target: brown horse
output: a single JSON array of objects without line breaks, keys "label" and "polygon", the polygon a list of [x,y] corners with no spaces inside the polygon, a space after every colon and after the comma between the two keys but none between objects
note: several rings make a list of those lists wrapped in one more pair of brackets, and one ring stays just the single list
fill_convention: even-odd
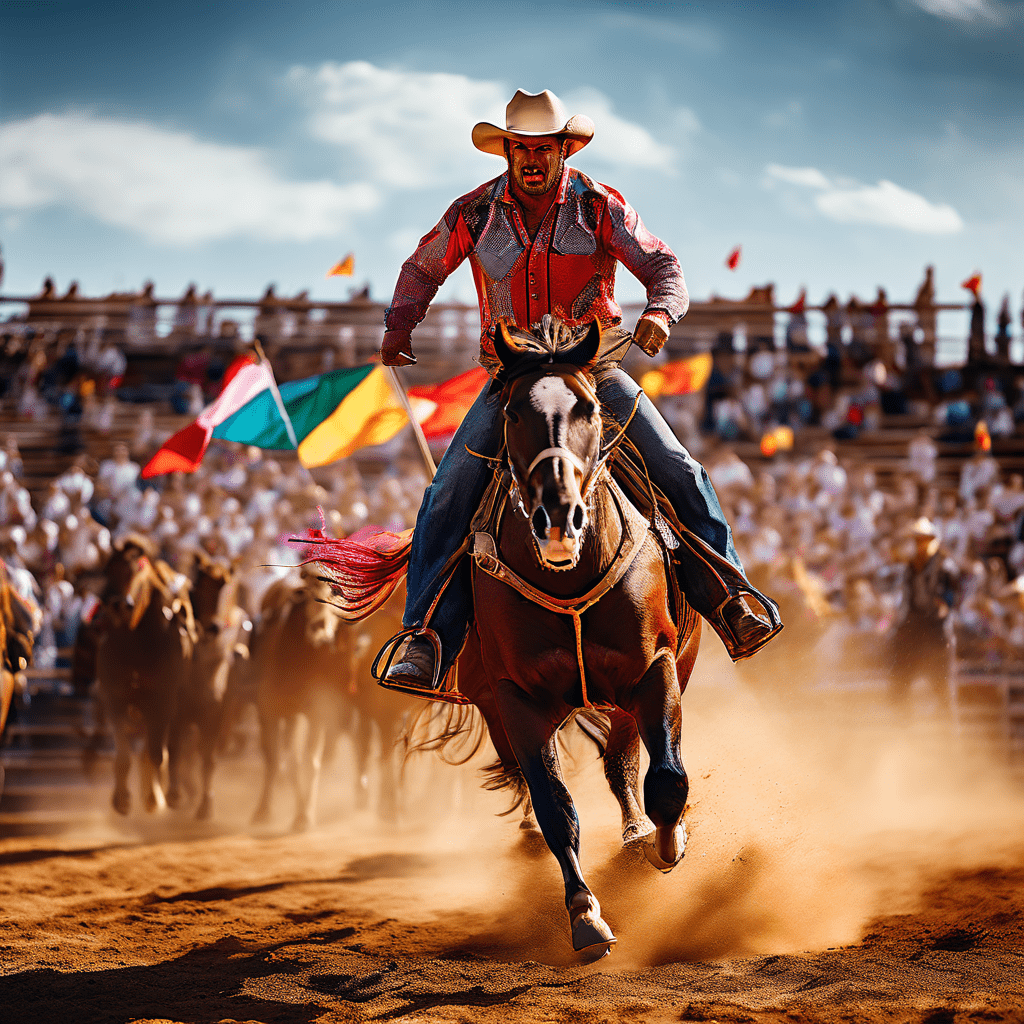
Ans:
[{"label": "brown horse", "polygon": [[115,750],[113,806],[118,813],[127,814],[131,804],[127,781],[131,760],[133,736],[139,724],[143,729],[143,752],[140,761],[142,799],[147,810],[152,811],[166,806],[160,776],[166,753],[168,736],[180,689],[185,678],[195,635],[186,581],[180,581],[168,565],[154,560],[156,550],[147,539],[131,534],[116,544],[105,569],[105,585],[94,621],[97,633],[96,664],[98,690],[114,732]]},{"label": "brown horse", "polygon": [[[547,346],[542,332],[512,340],[502,327],[494,343],[502,366],[505,450],[495,462],[497,480],[474,527],[472,576],[475,624],[457,664],[457,689],[449,682],[437,698],[475,703],[484,716],[500,762],[491,771],[490,788],[508,787],[522,800],[525,788],[541,829],[562,870],[573,948],[592,957],[605,955],[616,940],[579,866],[579,821],[559,768],[557,735],[572,718],[605,747],[605,773],[622,809],[624,841],[654,833],[644,852],[657,869],[669,872],[683,856],[688,782],[680,754],[681,694],[696,659],[701,620],[680,593],[670,555],[676,538],[655,508],[645,517],[626,496],[607,468],[625,429],[604,422],[589,369],[600,347],[597,324],[574,347]],[[392,585],[409,542],[389,534],[390,539],[319,540],[316,554],[345,609],[373,609],[373,595]],[[637,780],[641,739],[650,757],[641,806]],[[604,735],[594,736],[595,714],[607,714]]]},{"label": "brown horse", "polygon": [[575,347],[538,356],[534,346],[517,346],[503,328],[496,333],[495,348],[503,367],[506,458],[513,489],[503,503],[494,534],[477,533],[472,577],[479,665],[490,685],[498,718],[529,791],[537,821],[562,870],[574,949],[602,956],[616,940],[582,874],[579,863],[579,821],[559,769],[556,736],[558,727],[581,708],[609,709],[617,749],[631,758],[639,737],[651,758],[643,788],[645,812],[657,827],[647,857],[660,870],[670,871],[684,855],[685,833],[682,821],[689,786],[680,753],[681,716],[680,695],[696,658],[700,621],[676,589],[659,534],[628,500],[607,469],[600,404],[587,369],[599,349],[600,333],[596,323]]},{"label": "brown horse", "polygon": [[177,704],[168,739],[169,786],[166,801],[172,807],[181,806],[189,761],[187,740],[191,727],[195,726],[199,739],[198,749],[201,763],[201,795],[196,811],[196,820],[206,820],[211,816],[213,799],[212,782],[217,744],[221,733],[225,694],[229,675],[236,653],[236,644],[245,616],[233,600],[234,578],[232,568],[197,551],[193,567],[191,597],[197,637],[188,667],[178,693]]},{"label": "brown horse", "polygon": [[[38,627],[38,611],[20,596],[11,583],[5,563],[0,560],[0,737],[3,733],[17,684],[18,673],[27,667],[31,661],[34,644],[34,635]],[[3,769],[0,765],[0,792],[3,786]]]},{"label": "brown horse", "polygon": [[[249,671],[255,683],[261,745],[264,762],[264,782],[253,823],[263,824],[269,821],[273,791],[279,773],[282,747],[289,757],[289,772],[296,796],[296,811],[292,829],[300,831],[314,824],[320,775],[326,747],[332,743],[343,713],[351,668],[352,632],[329,602],[330,587],[307,574],[298,588],[282,580],[270,587],[265,595],[250,644]],[[306,720],[306,741],[300,745],[300,717]]]}]

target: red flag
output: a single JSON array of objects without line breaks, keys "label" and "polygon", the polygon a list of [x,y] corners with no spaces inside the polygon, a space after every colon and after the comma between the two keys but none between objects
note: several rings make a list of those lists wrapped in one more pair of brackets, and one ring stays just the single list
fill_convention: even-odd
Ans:
[{"label": "red flag", "polygon": [[712,357],[710,353],[702,353],[679,361],[667,363],[656,369],[648,371],[641,377],[640,384],[646,394],[652,399],[665,395],[691,394],[700,391],[706,384],[712,370]]},{"label": "red flag", "polygon": [[982,278],[980,273],[976,273],[961,283],[961,287],[971,292],[977,298],[981,285]]},{"label": "red flag", "polygon": [[440,384],[410,388],[408,392],[418,421],[428,439],[450,435],[456,431],[473,403],[488,380],[487,371],[480,366]]},{"label": "red flag", "polygon": [[223,422],[258,394],[269,387],[270,375],[266,367],[255,362],[250,354],[245,354],[236,358],[225,373],[224,383],[217,399],[203,410],[196,420],[169,438],[142,470],[142,478],[148,478],[176,471],[192,473],[197,469],[209,444],[214,427]]},{"label": "red flag", "polygon": [[802,287],[799,295],[795,302],[789,307],[786,308],[786,312],[793,314],[799,314],[805,312],[806,302],[806,289]]},{"label": "red flag", "polygon": [[327,272],[326,277],[337,276],[352,276],[354,273],[354,254],[350,252],[342,260],[337,263]]},{"label": "red flag", "polygon": [[739,264],[741,255],[741,246],[736,246],[730,253],[726,261],[726,266],[731,270],[736,270]]}]

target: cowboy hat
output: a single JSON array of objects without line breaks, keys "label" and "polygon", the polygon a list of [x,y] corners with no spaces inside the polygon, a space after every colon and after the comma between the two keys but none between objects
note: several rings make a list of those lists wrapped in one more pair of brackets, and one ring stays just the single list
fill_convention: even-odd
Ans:
[{"label": "cowboy hat", "polygon": [[481,151],[500,156],[504,155],[504,139],[553,135],[564,135],[569,141],[569,156],[581,149],[591,141],[594,133],[594,125],[590,118],[578,114],[568,117],[561,101],[547,89],[534,95],[518,89],[506,109],[506,129],[487,122],[481,122],[475,125],[472,132],[472,142]]}]

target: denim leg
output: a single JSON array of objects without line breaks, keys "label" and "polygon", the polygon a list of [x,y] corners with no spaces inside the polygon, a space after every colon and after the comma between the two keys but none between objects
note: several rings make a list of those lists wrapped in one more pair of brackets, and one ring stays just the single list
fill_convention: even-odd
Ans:
[{"label": "denim leg", "polygon": [[653,404],[642,392],[638,384],[623,369],[599,370],[597,392],[602,403],[621,424],[630,416],[638,392],[641,396],[636,413],[625,434],[642,455],[652,481],[665,493],[682,522],[742,572],[742,566],[734,545],[731,531],[706,471],[679,442],[669,426]]},{"label": "denim leg", "polygon": [[[432,483],[426,489],[417,518],[409,564],[404,624],[406,628],[421,626],[442,582],[442,569],[467,536],[470,524],[493,473],[488,463],[467,453],[466,447],[483,455],[496,456],[501,445],[503,423],[500,408],[500,395],[488,395],[488,386],[482,390],[463,421],[439,465]],[[445,591],[429,623],[441,639],[445,668],[461,647],[472,613],[472,598],[467,573],[464,566]]]}]

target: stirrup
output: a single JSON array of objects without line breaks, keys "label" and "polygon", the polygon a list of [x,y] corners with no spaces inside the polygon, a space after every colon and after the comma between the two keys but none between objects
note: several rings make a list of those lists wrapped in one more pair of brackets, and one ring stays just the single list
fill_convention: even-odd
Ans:
[{"label": "stirrup", "polygon": [[[736,593],[732,594],[718,606],[709,622],[721,639],[734,663],[751,657],[762,649],[782,630],[783,626],[778,606],[772,599],[750,587],[737,587]],[[739,597],[751,598],[761,607],[768,617],[769,632],[757,642],[756,646],[743,650],[737,648],[736,639],[725,622],[722,613],[724,605]]]},{"label": "stirrup", "polygon": [[[452,685],[453,673],[450,669],[440,680],[441,652],[441,644],[436,632],[429,628],[414,627],[402,631],[388,640],[377,654],[370,669],[371,675],[380,687],[424,699],[456,704],[467,705],[472,703]],[[413,635],[424,636],[432,644],[435,654],[434,675],[430,689],[385,679],[393,663],[399,646],[406,638]],[[382,670],[379,665],[386,655],[386,660]]]}]

